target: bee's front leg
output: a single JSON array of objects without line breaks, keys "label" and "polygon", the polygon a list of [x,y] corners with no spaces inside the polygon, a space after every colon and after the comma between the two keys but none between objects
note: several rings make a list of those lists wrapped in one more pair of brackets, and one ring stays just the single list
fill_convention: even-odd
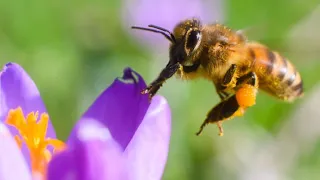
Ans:
[{"label": "bee's front leg", "polygon": [[230,119],[237,116],[242,116],[247,108],[254,105],[255,103],[256,95],[258,87],[258,83],[256,75],[254,72],[252,72],[239,78],[238,81],[237,85],[238,87],[236,93],[227,99],[222,101],[217,105],[209,111],[205,120],[202,124],[199,131],[195,135],[200,135],[206,125],[210,123],[215,123],[218,125],[219,131],[219,135],[222,136],[223,134],[222,121],[225,120]]},{"label": "bee's front leg", "polygon": [[170,64],[168,64],[161,72],[157,79],[152,82],[148,87],[141,92],[143,94],[149,94],[149,98],[151,99],[157,92],[165,81],[174,75],[177,71],[181,65],[178,63],[172,65]]}]

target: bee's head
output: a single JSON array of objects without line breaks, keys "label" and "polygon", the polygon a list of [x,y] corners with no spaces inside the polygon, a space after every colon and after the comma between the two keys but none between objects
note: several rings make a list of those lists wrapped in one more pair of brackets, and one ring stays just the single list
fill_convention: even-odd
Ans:
[{"label": "bee's head", "polygon": [[150,28],[138,27],[134,26],[131,28],[136,29],[145,30],[154,32],[159,33],[163,35],[171,42],[170,51],[170,61],[178,62],[182,64],[184,64],[188,58],[189,57],[199,48],[201,41],[202,36],[201,31],[201,24],[199,20],[197,19],[187,19],[177,24],[172,32],[159,26],[151,25],[147,26]]},{"label": "bee's head", "polygon": [[189,56],[198,49],[199,46],[201,42],[202,37],[201,30],[201,25],[199,20],[195,19],[188,19],[184,21],[183,21],[176,25],[173,31],[173,34],[176,39],[176,43],[171,45],[173,49],[178,48],[174,46],[181,46],[178,51],[183,51],[185,55],[185,56]]}]

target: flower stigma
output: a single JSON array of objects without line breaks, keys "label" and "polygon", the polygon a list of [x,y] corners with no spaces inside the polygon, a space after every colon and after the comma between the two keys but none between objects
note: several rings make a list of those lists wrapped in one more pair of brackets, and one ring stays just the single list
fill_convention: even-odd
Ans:
[{"label": "flower stigma", "polygon": [[20,148],[22,147],[22,143],[25,143],[29,151],[30,155],[32,174],[38,176],[45,177],[46,171],[47,166],[52,157],[52,153],[47,149],[48,145],[53,147],[53,153],[61,151],[65,148],[65,143],[57,139],[47,138],[46,137],[47,130],[49,119],[48,113],[41,113],[39,121],[38,119],[39,115],[38,112],[30,112],[25,118],[21,107],[18,108],[10,110],[6,119],[5,123],[13,127],[18,131],[18,135],[14,137],[17,143]]}]

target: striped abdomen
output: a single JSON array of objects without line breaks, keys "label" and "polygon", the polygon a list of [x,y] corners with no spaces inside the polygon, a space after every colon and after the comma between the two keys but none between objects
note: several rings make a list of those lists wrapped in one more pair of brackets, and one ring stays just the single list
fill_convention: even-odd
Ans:
[{"label": "striped abdomen", "polygon": [[251,58],[253,62],[253,70],[257,75],[259,79],[259,88],[283,100],[291,101],[303,95],[303,83],[300,74],[292,64],[292,63],[278,53],[270,50],[266,47],[258,44],[248,44],[249,53]]}]

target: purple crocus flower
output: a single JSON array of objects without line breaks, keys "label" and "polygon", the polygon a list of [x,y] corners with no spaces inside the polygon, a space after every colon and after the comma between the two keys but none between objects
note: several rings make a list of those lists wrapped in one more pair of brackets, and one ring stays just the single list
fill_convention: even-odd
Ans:
[{"label": "purple crocus flower", "polygon": [[[157,96],[149,103],[147,96],[139,94],[141,90],[147,86],[141,76],[129,68],[125,70],[123,78],[117,78],[109,88],[104,91],[76,124],[73,129],[65,147],[63,143],[55,139],[55,134],[38,91],[34,83],[22,67],[14,63],[8,63],[0,73],[0,138],[1,142],[0,159],[0,180],[30,179],[30,177],[43,179],[46,174],[48,180],[71,179],[113,179],[117,180],[154,179],[161,179],[166,162],[168,152],[171,127],[171,122],[169,106],[163,97]],[[52,149],[46,148],[47,143],[60,151],[51,157]],[[12,143],[14,137],[23,150],[18,152],[18,146]],[[10,166],[2,166],[7,162]],[[10,164],[15,164],[14,168]]]},{"label": "purple crocus flower", "polygon": [[131,30],[130,26],[134,25],[141,26],[146,26],[150,24],[154,24],[172,31],[175,25],[179,22],[187,18],[196,17],[200,19],[205,23],[213,22],[222,20],[222,13],[223,9],[221,0],[204,1],[204,0],[137,0],[125,0],[123,6],[122,17],[123,15],[123,22],[125,30],[127,31],[145,45],[154,49],[161,47],[166,47],[168,42],[164,37],[150,33],[146,33],[136,32],[136,30]]}]

